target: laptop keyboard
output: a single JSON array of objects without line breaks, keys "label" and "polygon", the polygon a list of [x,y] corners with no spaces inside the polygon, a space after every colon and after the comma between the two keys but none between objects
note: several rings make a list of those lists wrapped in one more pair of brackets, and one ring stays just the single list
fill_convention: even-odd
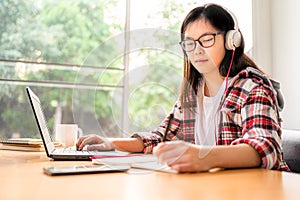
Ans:
[{"label": "laptop keyboard", "polygon": [[92,156],[96,155],[101,156],[121,156],[128,155],[128,152],[114,151],[92,151],[84,150],[80,151],[76,150],[76,147],[71,147],[67,148],[56,148],[54,153],[56,154],[63,155],[83,155]]},{"label": "laptop keyboard", "polygon": [[89,155],[93,155],[96,153],[93,151],[89,151],[85,150],[79,151],[75,149],[77,148],[73,147],[68,147],[70,148],[58,148],[54,151],[56,151],[56,153],[69,154],[73,154],[80,155],[80,154],[84,155],[91,154]]}]

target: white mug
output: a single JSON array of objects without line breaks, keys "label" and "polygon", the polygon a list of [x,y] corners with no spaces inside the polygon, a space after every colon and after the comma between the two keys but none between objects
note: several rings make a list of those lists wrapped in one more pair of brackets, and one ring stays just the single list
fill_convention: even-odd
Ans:
[{"label": "white mug", "polygon": [[77,124],[58,124],[55,129],[55,140],[61,143],[64,147],[68,147],[75,146],[78,138],[82,136],[82,131],[78,126]]}]

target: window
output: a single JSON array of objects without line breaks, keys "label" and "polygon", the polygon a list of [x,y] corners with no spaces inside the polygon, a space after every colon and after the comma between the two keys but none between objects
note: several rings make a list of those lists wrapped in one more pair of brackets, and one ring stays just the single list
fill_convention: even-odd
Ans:
[{"label": "window", "polygon": [[[29,104],[25,95],[25,87],[30,86],[40,97],[50,130],[58,123],[78,123],[86,134],[94,133],[110,137],[128,136],[134,131],[149,131],[156,127],[170,110],[177,97],[181,80],[182,54],[179,44],[179,30],[181,21],[190,9],[199,5],[199,1],[189,1],[179,2],[175,0],[133,0],[129,1],[119,0],[62,0],[58,1],[48,0],[2,0],[0,4],[1,29],[0,36],[0,69],[1,73],[0,86],[0,136],[5,138],[16,137],[39,137],[36,125]],[[246,49],[251,51],[251,0],[241,1],[216,1],[236,13],[242,31],[246,39]]]}]

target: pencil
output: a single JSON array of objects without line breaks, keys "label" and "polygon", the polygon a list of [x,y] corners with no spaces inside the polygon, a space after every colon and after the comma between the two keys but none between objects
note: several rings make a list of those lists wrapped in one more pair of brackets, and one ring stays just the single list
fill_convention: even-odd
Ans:
[{"label": "pencil", "polygon": [[165,132],[165,134],[163,136],[163,142],[167,141],[167,134],[169,131],[172,120],[174,118],[174,114],[172,112],[169,117],[169,118]]}]

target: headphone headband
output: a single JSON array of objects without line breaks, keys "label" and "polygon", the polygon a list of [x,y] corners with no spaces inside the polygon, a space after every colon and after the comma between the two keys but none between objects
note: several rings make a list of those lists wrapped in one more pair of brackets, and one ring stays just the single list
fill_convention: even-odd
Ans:
[{"label": "headphone headband", "polygon": [[232,12],[228,9],[224,7],[222,8],[227,11],[230,15],[234,22],[234,30],[238,30],[237,31],[239,30],[238,22],[236,17],[233,12]]},{"label": "headphone headband", "polygon": [[234,24],[234,28],[233,30],[229,30],[226,35],[225,42],[225,46],[227,50],[234,50],[240,46],[242,39],[241,33],[240,33],[238,25],[238,21],[237,21],[236,17],[233,12],[232,12],[228,9],[224,7],[222,8],[226,11],[227,11],[233,20]]}]

